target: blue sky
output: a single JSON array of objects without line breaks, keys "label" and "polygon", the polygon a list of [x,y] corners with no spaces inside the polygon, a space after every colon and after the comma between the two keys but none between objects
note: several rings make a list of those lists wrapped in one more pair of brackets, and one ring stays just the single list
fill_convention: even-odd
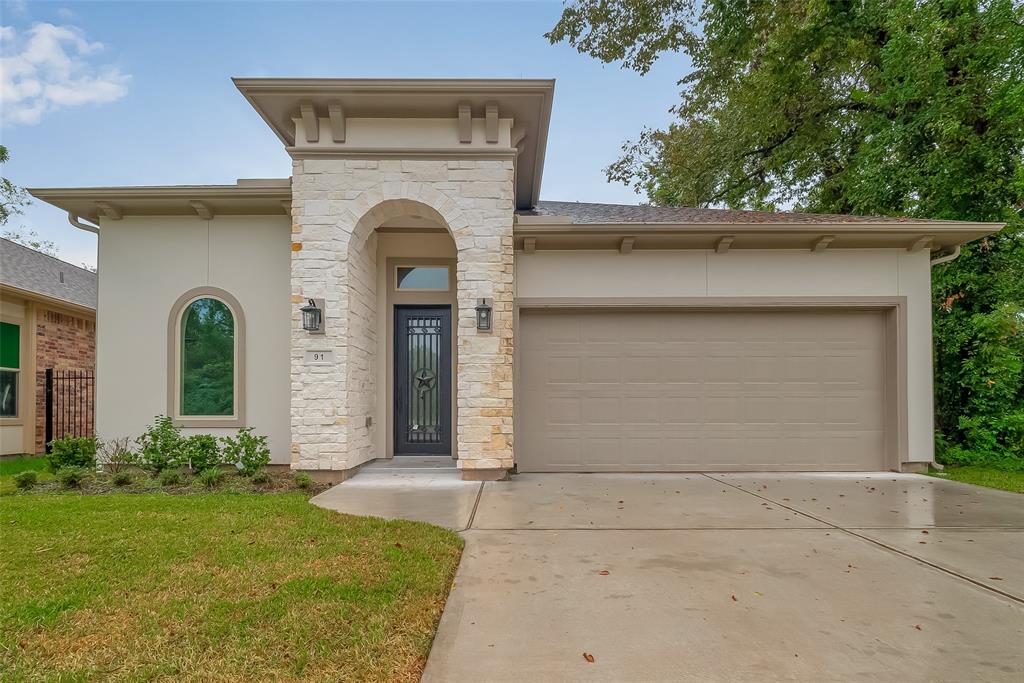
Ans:
[{"label": "blue sky", "polygon": [[[644,77],[615,65],[603,65],[563,44],[552,46],[542,36],[560,17],[561,2],[375,3],[235,2],[0,2],[4,75],[0,137],[13,156],[2,172],[13,181],[27,187],[217,183],[233,183],[237,177],[286,177],[291,163],[278,140],[230,83],[231,76],[556,78],[557,82],[542,192],[543,199],[635,203],[641,200],[626,186],[606,183],[602,168],[617,158],[622,142],[635,137],[644,126],[662,127],[670,120],[669,109],[678,99],[677,80],[689,70],[684,56],[665,57]],[[13,219],[8,227],[24,227],[58,243],[62,259],[95,264],[95,238],[68,225],[65,213],[35,201],[24,216]]]}]

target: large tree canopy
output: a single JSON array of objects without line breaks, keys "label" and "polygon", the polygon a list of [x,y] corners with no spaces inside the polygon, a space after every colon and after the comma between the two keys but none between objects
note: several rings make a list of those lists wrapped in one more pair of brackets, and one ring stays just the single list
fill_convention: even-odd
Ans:
[{"label": "large tree canopy", "polygon": [[857,1],[581,0],[567,7],[548,37],[553,42],[566,40],[583,53],[645,73],[665,51],[684,51],[694,67],[682,80],[676,122],[666,130],[645,130],[608,169],[609,178],[636,185],[656,204],[771,209],[791,207],[809,211],[1007,222],[1006,230],[966,248],[961,259],[934,270],[937,405],[940,451],[949,462],[984,461],[1024,467],[1024,316],[1024,19],[1024,7],[1009,0],[863,0]]}]

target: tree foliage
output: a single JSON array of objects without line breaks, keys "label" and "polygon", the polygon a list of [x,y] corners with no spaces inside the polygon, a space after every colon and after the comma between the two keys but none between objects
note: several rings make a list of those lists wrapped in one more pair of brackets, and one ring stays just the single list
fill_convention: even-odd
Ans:
[{"label": "tree foliage", "polygon": [[[5,177],[0,177],[0,225],[6,225],[10,217],[14,215],[19,215],[23,213],[23,208],[29,204],[28,193],[22,188],[16,185]],[[0,164],[6,164],[9,160],[9,152],[5,146],[0,145]]]},{"label": "tree foliage", "polygon": [[552,42],[567,41],[585,54],[645,73],[665,51],[683,51],[694,67],[682,80],[676,121],[665,130],[645,130],[607,170],[609,178],[635,185],[656,204],[771,209],[794,207],[805,211],[1005,222],[1008,226],[996,235],[966,246],[960,259],[933,269],[936,411],[940,456],[951,462],[989,462],[1024,468],[1024,341],[1024,159],[1024,7],[1009,0],[805,0],[732,2],[727,0],[580,0],[567,7],[548,37]]}]

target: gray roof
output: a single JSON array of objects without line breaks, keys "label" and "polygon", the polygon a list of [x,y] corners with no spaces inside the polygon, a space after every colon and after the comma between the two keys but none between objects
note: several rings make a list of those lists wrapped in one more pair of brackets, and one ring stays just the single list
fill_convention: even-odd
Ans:
[{"label": "gray roof", "polygon": [[539,201],[532,210],[521,210],[516,213],[526,216],[567,216],[572,218],[575,224],[617,224],[640,223],[692,224],[817,224],[858,223],[912,223],[933,222],[919,219],[787,212],[776,212],[639,205],[628,205],[551,201]]},{"label": "gray roof", "polygon": [[0,284],[93,309],[97,307],[97,274],[6,239],[0,238]]}]

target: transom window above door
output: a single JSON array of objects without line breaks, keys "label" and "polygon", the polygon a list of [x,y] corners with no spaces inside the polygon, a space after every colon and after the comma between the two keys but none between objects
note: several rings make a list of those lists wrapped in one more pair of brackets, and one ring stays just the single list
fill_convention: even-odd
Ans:
[{"label": "transom window above door", "polygon": [[408,291],[449,291],[449,270],[448,266],[397,266],[395,286],[397,290]]}]

